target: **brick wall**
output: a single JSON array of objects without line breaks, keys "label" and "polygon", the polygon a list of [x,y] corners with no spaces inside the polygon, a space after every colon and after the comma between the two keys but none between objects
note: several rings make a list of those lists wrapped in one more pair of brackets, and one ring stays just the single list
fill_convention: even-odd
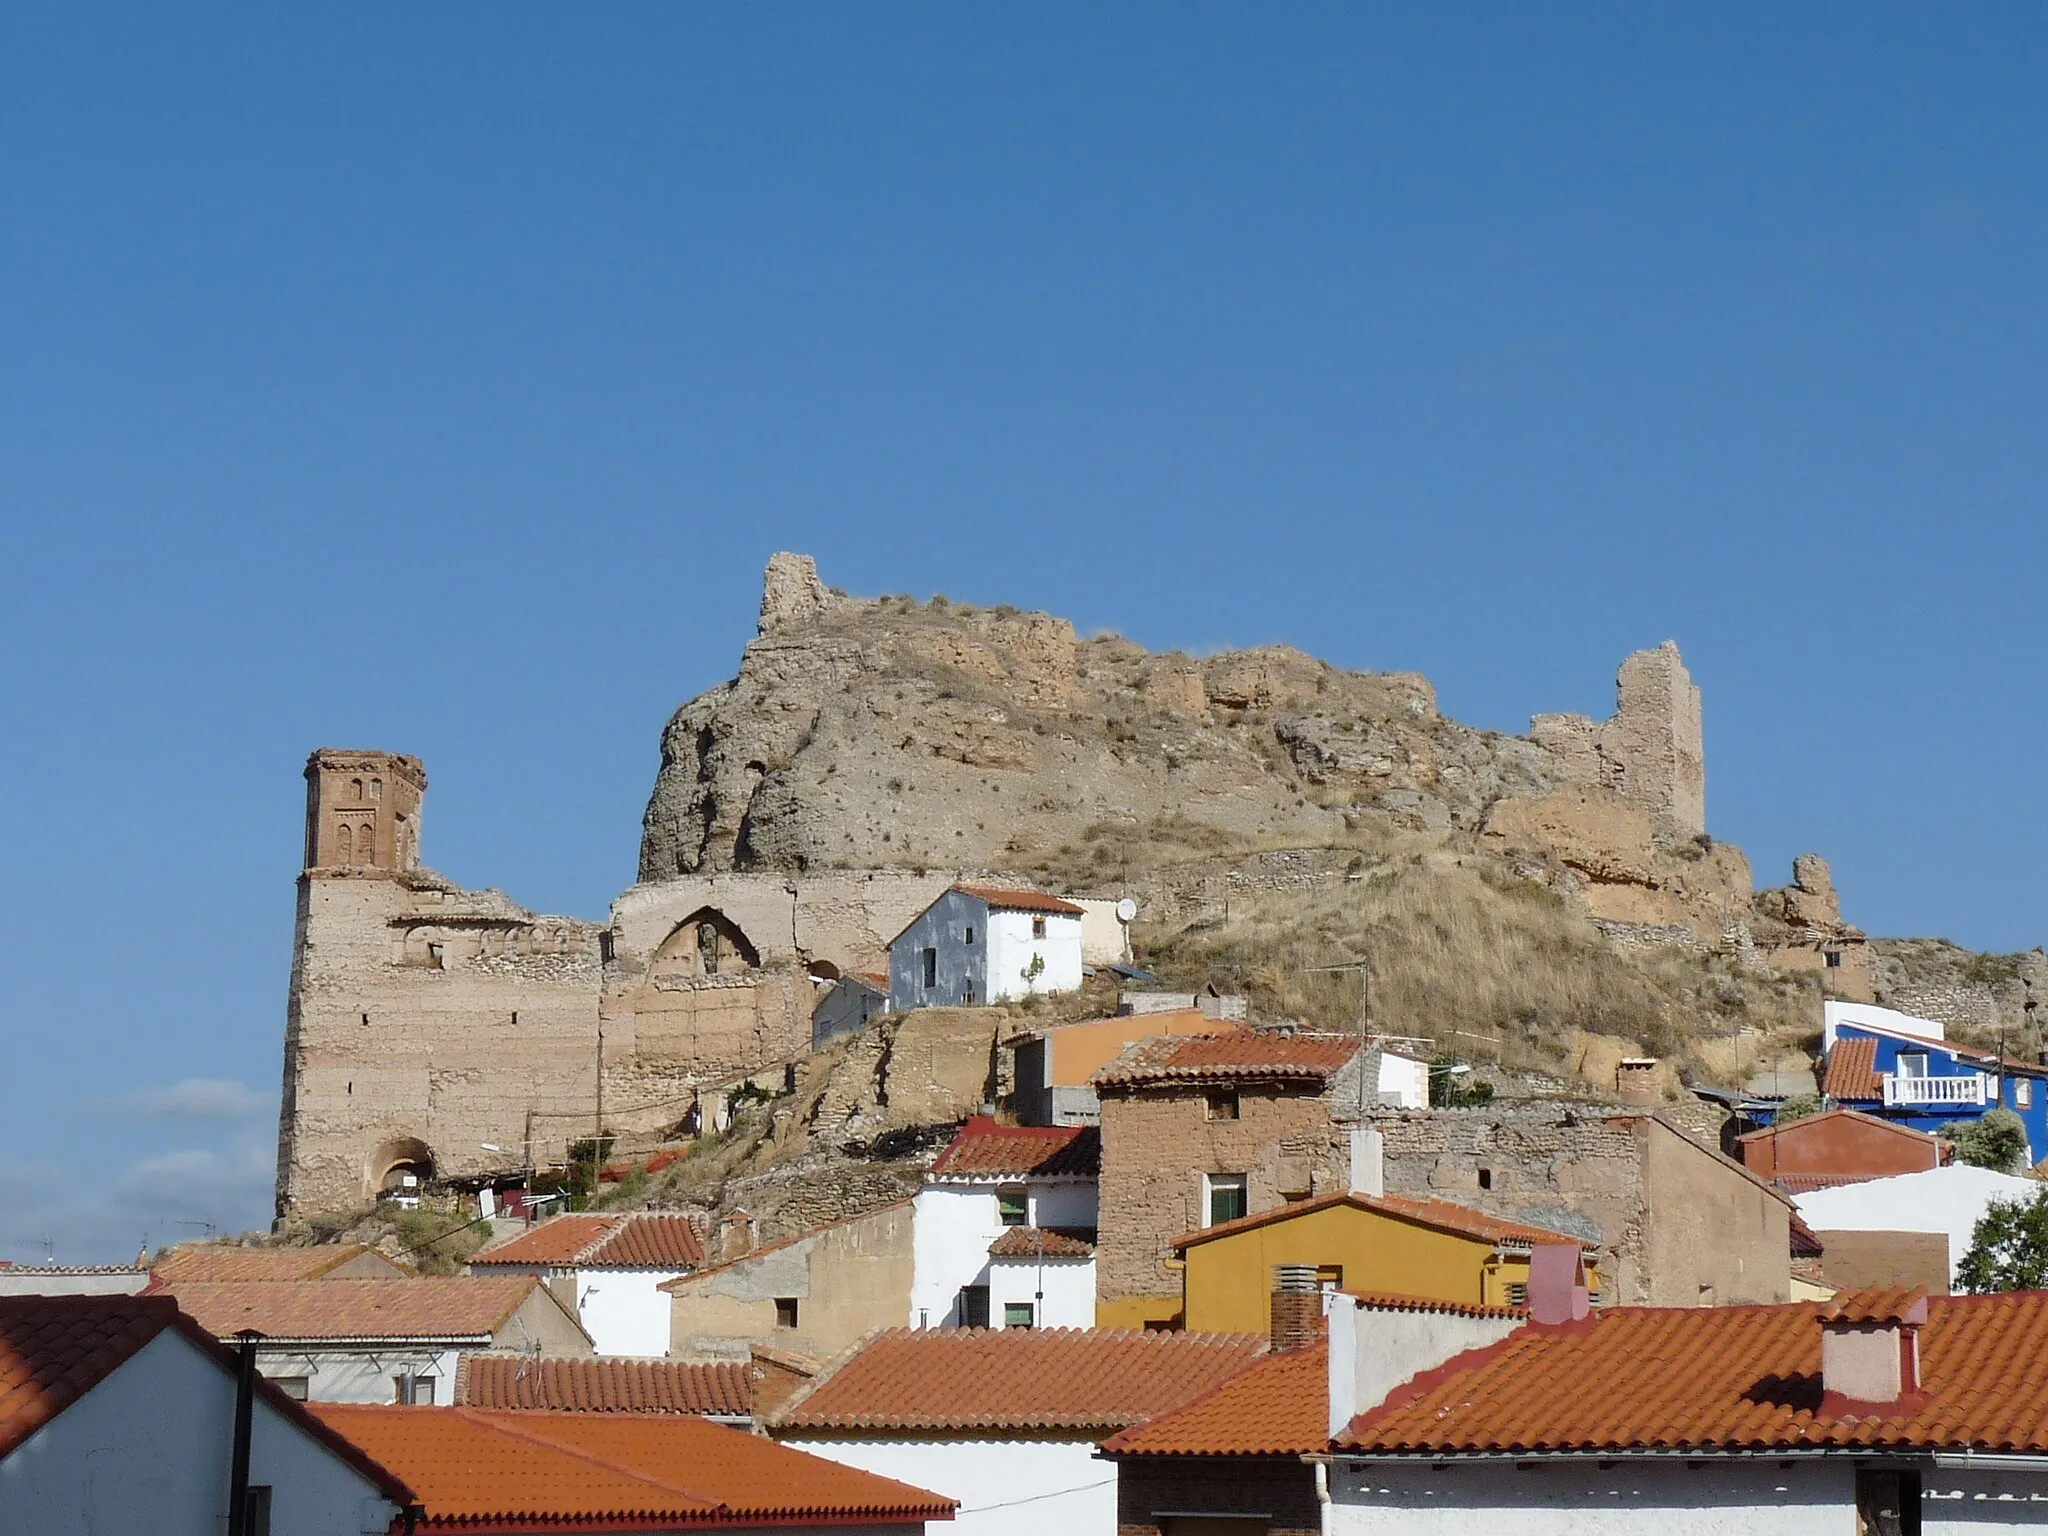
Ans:
[{"label": "brick wall", "polygon": [[1321,1513],[1312,1466],[1293,1458],[1231,1458],[1145,1457],[1118,1461],[1118,1536],[1162,1536],[1168,1514],[1261,1515],[1271,1517],[1267,1530],[1275,1536],[1320,1536]]}]

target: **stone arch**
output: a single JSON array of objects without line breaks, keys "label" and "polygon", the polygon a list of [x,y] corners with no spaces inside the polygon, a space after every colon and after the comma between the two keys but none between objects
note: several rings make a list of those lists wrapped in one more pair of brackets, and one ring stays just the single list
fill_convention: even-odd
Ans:
[{"label": "stone arch", "polygon": [[357,777],[350,780],[350,789],[352,803],[361,803],[364,798],[364,779]]},{"label": "stone arch", "polygon": [[416,1190],[425,1186],[434,1177],[435,1161],[431,1148],[423,1141],[410,1137],[395,1137],[380,1143],[371,1155],[366,1168],[366,1192],[374,1198],[406,1190],[404,1178],[410,1174],[417,1179]]},{"label": "stone arch", "polygon": [[682,920],[656,952],[651,969],[654,975],[693,976],[735,974],[760,968],[759,951],[735,922],[717,908],[705,907]]},{"label": "stone arch", "polygon": [[372,777],[369,781],[369,789],[370,799],[374,802],[381,801],[383,796],[383,780],[379,777]]},{"label": "stone arch", "polygon": [[375,863],[375,847],[374,826],[370,823],[364,823],[358,827],[356,842],[357,863],[366,866]]},{"label": "stone arch", "polygon": [[338,826],[335,844],[336,862],[339,867],[348,867],[353,861],[353,836],[351,827],[345,822]]}]

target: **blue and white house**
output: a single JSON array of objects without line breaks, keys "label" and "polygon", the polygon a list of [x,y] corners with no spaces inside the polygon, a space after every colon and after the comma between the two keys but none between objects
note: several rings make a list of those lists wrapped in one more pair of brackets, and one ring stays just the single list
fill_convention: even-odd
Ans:
[{"label": "blue and white house", "polygon": [[1952,1123],[1974,1120],[2001,1106],[2015,1113],[2027,1127],[2031,1164],[2048,1158],[2048,1068],[1947,1041],[1942,1023],[1871,1005],[1830,1001],[1824,1006],[1824,1095],[1833,1102],[1931,1134]]},{"label": "blue and white house", "polygon": [[978,1006],[1074,990],[1083,980],[1083,908],[1040,892],[954,884],[898,934],[890,944],[889,1008],[900,1015],[924,1007]]}]

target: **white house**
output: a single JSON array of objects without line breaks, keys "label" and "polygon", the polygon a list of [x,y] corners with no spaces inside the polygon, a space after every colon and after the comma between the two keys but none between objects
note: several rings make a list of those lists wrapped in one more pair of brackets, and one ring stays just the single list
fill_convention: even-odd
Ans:
[{"label": "white house", "polygon": [[[225,1530],[229,1509],[237,1387],[235,1358],[162,1296],[0,1297],[0,1529],[16,1536],[209,1536]],[[250,1527],[277,1536],[352,1536],[388,1530],[413,1498],[404,1484],[268,1387],[258,1385],[252,1406],[249,1445]]]},{"label": "white house", "polygon": [[922,1328],[989,1327],[1093,1327],[1095,1310],[1094,1263],[1100,1140],[1093,1126],[1010,1127],[982,1115],[969,1120],[938,1160],[914,1201],[911,1326]]},{"label": "white house", "polygon": [[1107,1435],[1194,1399],[1254,1362],[1265,1347],[1261,1337],[1125,1331],[932,1329],[882,1333],[800,1389],[764,1421],[770,1436],[814,1454],[960,1500],[952,1536],[1041,1536],[1045,1532],[1116,1536],[1116,1472],[1095,1457],[1096,1443]]},{"label": "white house", "polygon": [[613,1215],[575,1214],[554,1217],[472,1256],[469,1267],[474,1275],[532,1274],[566,1293],[573,1289],[575,1314],[600,1355],[646,1356],[666,1355],[670,1346],[671,1302],[659,1286],[704,1266],[701,1232],[687,1216],[654,1211]]},{"label": "white house", "polygon": [[1791,1197],[1801,1219],[1816,1233],[1844,1231],[1929,1232],[1947,1234],[1951,1279],[1969,1248],[1976,1225],[1993,1200],[2029,1200],[2044,1187],[2039,1181],[2005,1174],[1967,1164],[1957,1164],[1818,1190]]},{"label": "white house", "polygon": [[262,1334],[257,1368],[287,1397],[319,1402],[446,1404],[450,1397],[459,1356],[470,1351],[509,1350],[531,1355],[590,1355],[591,1342],[555,1293],[529,1274],[488,1278],[330,1279],[294,1282],[177,1284],[169,1289],[183,1311],[218,1340],[252,1329]]},{"label": "white house", "polygon": [[1083,910],[1075,904],[1037,892],[954,885],[900,932],[890,945],[890,1007],[898,1014],[922,1007],[988,1004],[1073,990],[1082,983]]}]

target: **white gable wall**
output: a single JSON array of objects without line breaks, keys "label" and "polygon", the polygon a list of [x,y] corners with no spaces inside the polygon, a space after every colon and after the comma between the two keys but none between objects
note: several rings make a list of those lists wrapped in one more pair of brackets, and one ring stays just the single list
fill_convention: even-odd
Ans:
[{"label": "white gable wall", "polygon": [[950,1536],[1041,1536],[1050,1531],[1066,1536],[1115,1536],[1117,1525],[1116,1468],[1095,1458],[1092,1441],[982,1440],[824,1441],[794,1437],[783,1442],[804,1451],[960,1500],[957,1518],[931,1527]]},{"label": "white gable wall", "polygon": [[577,1314],[584,1329],[591,1335],[597,1355],[666,1356],[671,1344],[671,1301],[658,1287],[687,1273],[676,1270],[606,1268],[577,1270],[575,1277]]},{"label": "white gable wall", "polygon": [[[1060,993],[1077,989],[1082,983],[1082,917],[1075,915],[1021,911],[995,911],[988,914],[987,1001],[1017,1001],[1028,995]],[[1046,937],[1037,940],[1032,936],[1034,920],[1043,919]],[[1038,974],[1027,979],[1026,973],[1037,958],[1043,962]]]},{"label": "white gable wall", "polygon": [[991,1327],[1003,1327],[1006,1303],[1027,1303],[1033,1306],[1034,1325],[1041,1328],[1093,1328],[1095,1313],[1095,1263],[1094,1258],[1040,1259],[1033,1258],[991,1259],[988,1277],[991,1301]]},{"label": "white gable wall", "polygon": [[[991,1320],[999,1327],[1002,1315],[995,1291],[989,1247],[1004,1233],[996,1192],[1005,1184],[1024,1183],[1029,1224],[1042,1227],[1094,1228],[1097,1211],[1096,1182],[1090,1178],[1039,1181],[931,1182],[919,1191],[913,1202],[913,1276],[908,1327],[959,1327],[958,1291],[969,1284],[991,1284]],[[1064,1267],[1082,1273],[1063,1275],[1057,1286],[1047,1285],[1048,1306],[1041,1326],[1094,1326],[1094,1262],[1068,1260]],[[1008,1299],[1032,1300],[1032,1286]]]},{"label": "white gable wall", "polygon": [[[226,1525],[235,1389],[233,1377],[173,1330],[167,1329],[0,1462],[0,1530],[12,1536],[220,1536]],[[272,1536],[353,1536],[385,1530],[396,1511],[363,1475],[259,1399],[252,1419],[251,1482],[272,1487]]]},{"label": "white gable wall", "polygon": [[[316,1349],[259,1346],[258,1372],[270,1379],[307,1378],[307,1400],[315,1402],[387,1404],[396,1401],[396,1377],[400,1374],[435,1377],[434,1402],[440,1406],[451,1403],[459,1349],[436,1340],[417,1343],[378,1344],[369,1342],[357,1347],[324,1347]],[[488,1348],[488,1342],[480,1342],[476,1348]]]}]

